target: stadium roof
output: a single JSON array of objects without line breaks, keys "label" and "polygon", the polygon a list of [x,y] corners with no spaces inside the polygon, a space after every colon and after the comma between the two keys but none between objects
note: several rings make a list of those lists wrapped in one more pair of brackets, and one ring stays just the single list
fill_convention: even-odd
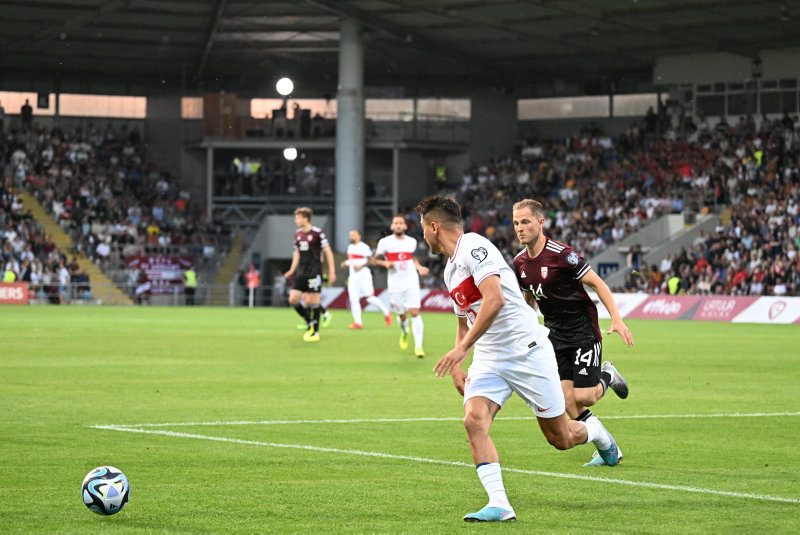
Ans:
[{"label": "stadium roof", "polygon": [[526,0],[14,0],[0,1],[0,87],[34,85],[40,90],[50,84],[51,90],[84,87],[88,93],[99,79],[123,87],[155,87],[159,84],[177,85],[188,92],[224,88],[231,91],[262,93],[279,75],[288,75],[300,82],[295,86],[336,93],[340,17],[352,17],[365,27],[365,84],[370,88],[387,88],[387,95],[434,89],[442,94],[466,93],[477,87],[507,87],[523,95],[538,83],[572,83],[586,92],[603,92],[612,78],[619,84],[650,84],[655,57],[708,52],[726,52],[753,57],[766,48],[797,47],[800,30],[800,3],[762,0]]}]

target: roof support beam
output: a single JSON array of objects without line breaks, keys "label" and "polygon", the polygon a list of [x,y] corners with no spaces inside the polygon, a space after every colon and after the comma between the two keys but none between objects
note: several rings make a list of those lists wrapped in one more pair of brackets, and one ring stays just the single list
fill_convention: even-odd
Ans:
[{"label": "roof support beam", "polygon": [[215,9],[206,34],[203,52],[198,64],[196,75],[196,79],[201,80],[205,69],[206,64],[215,40],[217,31],[227,0],[217,0]]}]

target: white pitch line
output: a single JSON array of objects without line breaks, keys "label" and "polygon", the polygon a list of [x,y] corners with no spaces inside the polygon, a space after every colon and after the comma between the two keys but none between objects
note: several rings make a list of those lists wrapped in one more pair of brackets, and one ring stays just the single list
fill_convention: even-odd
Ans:
[{"label": "white pitch line", "polygon": [[[461,467],[474,467],[473,463],[468,463],[427,458],[348,449],[331,448],[294,444],[283,444],[195,434],[156,430],[136,429],[127,427],[105,426],[96,425],[91,427],[97,429],[195,439],[268,447],[311,451],[382,458]],[[672,485],[569,474],[517,469],[504,467],[504,471],[531,475],[598,482],[676,491],[707,494],[730,497],[787,503],[800,504],[800,499],[789,498],[758,494],[741,493],[685,486]]]},{"label": "white pitch line", "polygon": [[[295,424],[339,424],[362,423],[387,423],[422,422],[463,421],[462,417],[425,417],[421,418],[389,418],[367,419],[329,419],[307,420],[274,420],[252,421],[223,421],[201,422],[149,423],[111,425],[110,427],[140,428],[149,427],[208,426],[243,425],[272,425]],[[763,413],[695,414],[637,415],[602,415],[602,420],[619,419],[668,419],[726,418],[757,417],[777,417],[800,416],[800,412],[785,412],[783,413]],[[496,421],[503,421],[536,420],[532,415],[528,417],[497,417]]]}]

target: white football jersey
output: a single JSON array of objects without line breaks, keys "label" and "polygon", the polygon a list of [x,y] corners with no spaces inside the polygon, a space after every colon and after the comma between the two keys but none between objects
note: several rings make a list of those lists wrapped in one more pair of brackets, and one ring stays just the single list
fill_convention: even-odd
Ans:
[{"label": "white football jersey", "polygon": [[475,233],[467,233],[460,237],[453,255],[445,265],[444,280],[454,304],[455,313],[460,317],[465,317],[471,329],[482,303],[482,296],[478,287],[488,276],[499,276],[505,304],[494,322],[475,344],[474,360],[491,361],[509,360],[527,355],[534,346],[547,339],[550,330],[539,324],[535,312],[525,301],[514,273],[496,247],[486,238]]},{"label": "white football jersey", "polygon": [[362,241],[356,244],[349,244],[347,248],[347,263],[349,271],[349,276],[352,281],[359,278],[371,277],[370,269],[367,266],[357,270],[354,268],[360,266],[366,266],[368,259],[372,254],[372,249],[364,242]]},{"label": "white football jersey", "polygon": [[419,278],[414,261],[414,255],[417,245],[417,240],[406,235],[399,239],[393,234],[381,239],[377,244],[376,255],[383,255],[385,259],[393,263],[393,267],[388,270],[387,282],[389,291],[402,291],[414,287],[419,288]]}]

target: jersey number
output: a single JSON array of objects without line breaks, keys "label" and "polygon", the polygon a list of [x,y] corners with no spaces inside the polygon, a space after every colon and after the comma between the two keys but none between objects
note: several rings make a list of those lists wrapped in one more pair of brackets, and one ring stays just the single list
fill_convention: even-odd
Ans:
[{"label": "jersey number", "polygon": [[299,244],[299,250],[302,251],[308,251],[309,249],[309,242],[305,241],[300,241]]},{"label": "jersey number", "polygon": [[[576,350],[576,358],[574,363],[576,366],[582,363],[586,366],[598,366],[597,357],[593,349],[591,349],[585,353],[581,353],[581,349],[580,348]],[[593,359],[595,361],[593,365],[592,363]]]}]

